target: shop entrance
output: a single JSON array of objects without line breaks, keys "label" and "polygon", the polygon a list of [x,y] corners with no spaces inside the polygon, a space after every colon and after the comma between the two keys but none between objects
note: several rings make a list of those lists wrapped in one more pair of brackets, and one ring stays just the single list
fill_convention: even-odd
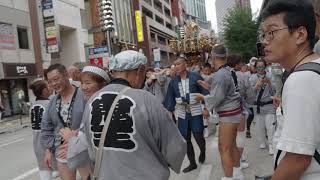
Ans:
[{"label": "shop entrance", "polygon": [[14,80],[0,80],[0,90],[2,102],[4,106],[4,109],[3,116],[6,117],[25,113],[24,106],[25,103],[28,102],[29,97],[28,96],[27,79],[16,79]]}]

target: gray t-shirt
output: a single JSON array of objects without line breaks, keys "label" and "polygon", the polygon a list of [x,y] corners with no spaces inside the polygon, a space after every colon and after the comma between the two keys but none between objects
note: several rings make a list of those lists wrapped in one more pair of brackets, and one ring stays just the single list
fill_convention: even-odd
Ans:
[{"label": "gray t-shirt", "polygon": [[[121,180],[127,179],[134,180],[168,180],[170,174],[169,167],[179,173],[186,151],[186,143],[170,117],[168,112],[157,98],[144,90],[130,89],[120,99],[114,112],[107,132],[99,179],[104,180],[104,179]],[[83,117],[83,126],[82,130],[86,136],[91,160],[94,161],[102,130],[111,105],[116,96],[126,86],[118,84],[110,84],[91,97],[86,106]]]}]

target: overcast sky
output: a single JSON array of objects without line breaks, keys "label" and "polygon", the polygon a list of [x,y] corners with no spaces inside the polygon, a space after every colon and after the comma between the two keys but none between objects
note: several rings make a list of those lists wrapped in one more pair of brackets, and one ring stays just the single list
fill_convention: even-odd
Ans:
[{"label": "overcast sky", "polygon": [[[207,15],[207,19],[212,22],[212,25],[215,31],[217,32],[216,14],[215,9],[215,0],[206,0],[206,7]],[[252,11],[255,15],[259,11],[262,4],[263,0],[251,0],[251,5]],[[225,1],[229,1],[231,0],[227,0]]]}]

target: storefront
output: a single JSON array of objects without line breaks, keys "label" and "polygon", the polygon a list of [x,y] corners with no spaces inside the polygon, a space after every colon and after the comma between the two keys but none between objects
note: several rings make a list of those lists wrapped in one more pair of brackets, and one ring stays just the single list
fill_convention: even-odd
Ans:
[{"label": "storefront", "polygon": [[36,77],[36,69],[35,64],[5,63],[0,63],[0,73],[1,71],[4,73],[0,74],[0,93],[3,105],[5,106],[4,116],[10,116],[20,114],[26,114],[28,110],[26,108],[29,101],[29,96],[28,85],[31,80]]}]

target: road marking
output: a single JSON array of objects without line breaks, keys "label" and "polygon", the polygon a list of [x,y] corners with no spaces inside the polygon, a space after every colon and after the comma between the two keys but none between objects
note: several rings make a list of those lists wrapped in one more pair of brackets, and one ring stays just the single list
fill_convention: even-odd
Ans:
[{"label": "road marking", "polygon": [[35,169],[32,169],[28,171],[13,179],[11,180],[22,180],[31,175],[35,173],[40,169],[37,168],[33,168]]},{"label": "road marking", "polygon": [[24,138],[20,138],[22,139],[18,139],[4,144],[1,144],[0,147],[1,148],[11,144],[19,142],[24,140]]},{"label": "road marking", "polygon": [[198,180],[210,180],[210,177],[212,169],[213,168],[212,165],[202,165],[200,171],[199,175],[197,179]]},{"label": "road marking", "polygon": [[25,132],[19,133],[21,132],[17,133],[12,133],[8,134],[0,135],[0,144],[1,144],[13,141],[17,139],[24,138],[32,136],[32,132],[31,131],[29,132]]}]

